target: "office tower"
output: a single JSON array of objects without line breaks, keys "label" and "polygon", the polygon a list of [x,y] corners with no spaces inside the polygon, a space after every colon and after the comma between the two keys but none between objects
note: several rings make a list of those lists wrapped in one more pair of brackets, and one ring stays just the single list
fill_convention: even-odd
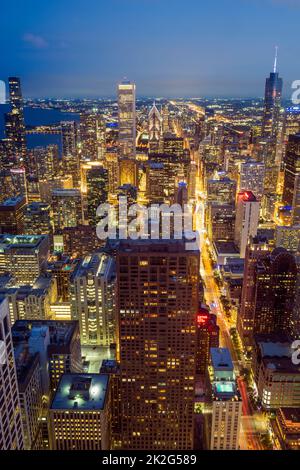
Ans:
[{"label": "office tower", "polygon": [[149,152],[150,154],[156,152],[160,150],[162,135],[162,118],[156,106],[155,101],[149,113]]},{"label": "office tower", "polygon": [[30,160],[30,164],[29,173],[37,175],[39,180],[42,181],[52,180],[58,173],[59,163],[59,151],[57,145],[49,145],[45,147],[40,146],[33,149],[29,151]]},{"label": "office tower", "polygon": [[17,196],[17,194],[15,194],[15,187],[12,180],[12,176],[10,170],[4,170],[0,172],[0,183],[1,187],[0,200],[0,204],[1,204],[8,199],[9,199],[13,196]]},{"label": "office tower", "polygon": [[136,100],[135,102],[136,87],[134,83],[125,80],[118,85],[118,111],[119,133],[119,153],[120,157],[135,158],[136,150]]},{"label": "office tower", "polygon": [[162,111],[162,118],[163,134],[165,134],[169,132],[170,130],[169,113],[168,105],[167,104],[163,106]]},{"label": "office tower", "polygon": [[118,304],[121,384],[122,449],[191,449],[193,445],[193,415],[196,339],[196,314],[198,307],[199,263],[199,251],[186,251],[184,241],[174,240],[165,241],[129,240],[120,242],[117,252],[117,300]]},{"label": "office tower", "polygon": [[12,325],[19,319],[27,319],[36,320],[51,319],[51,303],[57,300],[57,292],[56,285],[53,279],[41,276],[36,281],[31,284],[23,285],[15,281],[15,280],[11,275],[7,275],[5,280],[5,276],[2,276],[2,285],[0,288],[0,295],[7,297],[9,301],[10,316]]},{"label": "office tower", "polygon": [[207,229],[208,235],[210,240],[215,241],[219,240],[228,241],[233,241],[235,234],[235,208],[234,204],[219,203],[215,202],[210,202],[212,203],[208,203],[207,210]]},{"label": "office tower", "polygon": [[209,364],[210,352],[211,348],[219,348],[219,327],[217,324],[217,319],[215,315],[209,313],[207,309],[201,307],[198,312],[196,320],[197,329],[196,356],[196,374],[205,374],[207,370]]},{"label": "office tower", "polygon": [[[165,198],[173,202],[175,194],[175,190],[178,185],[181,181],[187,182],[190,168],[190,159],[182,158],[175,155],[168,154],[164,154],[156,153],[151,156],[151,160],[148,161],[147,164],[163,164],[163,168],[158,166],[158,171],[160,171],[163,176],[161,176],[167,183],[165,190]],[[155,171],[155,165],[152,170]]]},{"label": "office tower", "polygon": [[250,242],[247,246],[245,256],[245,261],[244,276],[241,301],[237,324],[237,328],[240,336],[245,346],[249,346],[252,337],[255,319],[254,315],[255,305],[255,275],[256,267],[259,261],[267,257],[271,251],[272,248],[265,238],[253,237],[255,238],[251,238]]},{"label": "office tower", "polygon": [[6,299],[0,298],[0,385],[1,389],[0,412],[0,450],[19,450],[23,449],[23,438],[20,406],[16,371],[13,352],[13,347],[10,324],[8,304]]},{"label": "office tower", "polygon": [[108,187],[110,201],[116,194],[117,188],[119,187],[120,183],[120,170],[119,166],[118,153],[115,151],[110,150],[106,153],[105,166],[108,171],[108,180],[109,182]]},{"label": "office tower", "polygon": [[277,194],[272,193],[268,192],[265,192],[261,203],[262,205],[261,211],[263,219],[266,221],[271,221],[273,222],[274,220],[276,205],[278,199]]},{"label": "office tower", "polygon": [[24,212],[24,234],[29,235],[43,235],[43,234],[51,236],[53,229],[51,223],[51,208],[49,204],[41,202],[34,202],[27,205]]},{"label": "office tower", "polygon": [[288,334],[292,332],[293,326],[293,311],[296,297],[297,267],[295,257],[283,248],[276,248],[268,257],[259,261],[256,266],[254,280],[255,285],[254,304],[254,325],[253,329],[254,333],[261,333],[284,332]]},{"label": "office tower", "polygon": [[14,347],[14,355],[16,366],[21,413],[24,438],[24,450],[38,449],[42,448],[41,425],[40,427],[43,411],[43,395],[42,382],[40,370],[39,352],[31,353],[24,343],[20,343]]},{"label": "office tower", "polygon": [[174,181],[169,178],[169,174],[166,166],[162,163],[158,162],[154,162],[150,160],[146,164],[146,176],[147,198],[150,204],[155,204],[170,203],[174,196]]},{"label": "office tower", "polygon": [[74,258],[79,257],[84,257],[100,249],[105,243],[104,241],[99,239],[96,232],[95,227],[87,225],[79,225],[76,227],[68,227],[64,228],[62,235],[62,247],[65,254]]},{"label": "office tower", "polygon": [[228,349],[220,348],[211,348],[211,359],[212,375],[211,379],[212,391],[212,418],[211,433],[210,450],[238,450],[241,424],[242,408],[242,401],[238,387],[233,365],[230,353]]},{"label": "office tower", "polygon": [[240,164],[240,168],[239,175],[240,173],[239,184],[239,192],[251,191],[258,200],[261,200],[264,193],[265,167],[264,163],[253,160],[249,160]]},{"label": "office tower", "polygon": [[110,387],[111,407],[111,449],[117,450],[122,448],[121,423],[121,411],[120,388],[120,368],[119,363],[115,360],[103,360],[101,365],[100,372],[101,374],[105,374],[109,376]]},{"label": "office tower", "polygon": [[0,206],[0,230],[2,234],[12,234],[17,235],[23,233],[24,223],[24,213],[26,206],[26,200],[24,196],[16,196],[6,200]]},{"label": "office tower", "polygon": [[108,202],[108,172],[102,165],[97,167],[93,167],[87,170],[86,176],[87,198],[87,212],[89,224],[95,227],[99,219],[97,216],[97,209],[100,205]]},{"label": "office tower", "polygon": [[177,137],[172,135],[163,137],[163,153],[167,154],[168,155],[175,155],[178,157],[183,157],[184,155],[184,139],[181,137]]},{"label": "office tower", "polygon": [[75,227],[79,225],[82,221],[83,216],[82,211],[82,203],[81,194],[79,190],[75,189],[61,189],[57,190],[52,190],[52,200],[51,204],[52,208],[54,228],[55,232],[62,230],[67,227]]},{"label": "office tower", "polygon": [[300,107],[298,106],[294,106],[286,108],[285,112],[284,121],[283,133],[285,141],[288,140],[289,136],[292,135],[300,133]]},{"label": "office tower", "polygon": [[275,420],[272,420],[271,428],[276,440],[279,444],[281,450],[300,450],[300,408],[295,408],[283,407],[276,410]]},{"label": "office tower", "polygon": [[20,80],[16,77],[9,77],[9,92],[10,96],[11,112],[5,114],[5,129],[6,137],[10,142],[11,150],[14,155],[17,165],[26,163],[26,143],[25,126],[23,108],[23,101]]},{"label": "office tower", "polygon": [[285,204],[292,206],[294,202],[295,194],[299,185],[298,179],[300,175],[300,134],[295,135],[290,135],[287,146],[284,161],[284,173],[283,194],[282,199]]},{"label": "office tower", "polygon": [[294,193],[292,208],[292,225],[299,225],[300,223],[300,173],[298,174],[295,180]]},{"label": "office tower", "polygon": [[252,370],[253,376],[257,389],[258,397],[261,402],[264,409],[268,410],[272,410],[284,407],[300,407],[300,370],[299,365],[293,364],[292,357],[291,341],[287,336],[281,333],[275,334],[258,334],[254,335],[254,341],[252,363]]},{"label": "office tower", "polygon": [[110,400],[110,389],[109,376],[104,374],[64,374],[61,379],[49,410],[49,431],[51,438],[51,450],[83,450],[87,451],[98,450],[109,450],[110,446],[110,423],[111,419]]},{"label": "office tower", "polygon": [[122,157],[120,158],[119,159],[119,178],[120,184],[121,186],[129,184],[130,185],[135,186],[137,185],[138,175],[138,166],[136,160],[135,160],[131,158],[126,158]]},{"label": "office tower", "polygon": [[77,154],[78,136],[78,127],[76,122],[74,121],[63,121],[59,124],[61,124],[61,129],[62,149],[62,153],[63,157],[71,156],[75,156]]},{"label": "office tower", "polygon": [[299,225],[285,226],[276,226],[275,235],[275,243],[276,247],[280,247],[284,248],[288,251],[295,253],[299,250],[300,232],[300,223]]},{"label": "office tower", "polygon": [[28,348],[31,353],[39,352],[42,378],[43,393],[49,396],[49,388],[51,394],[56,388],[63,373],[78,373],[82,372],[82,365],[80,341],[79,326],[77,321],[57,321],[45,320],[41,321],[19,320],[14,325],[12,329],[13,342],[15,347],[23,343],[23,348]]},{"label": "office tower", "polygon": [[235,235],[235,242],[239,248],[241,258],[244,258],[246,249],[250,237],[256,237],[259,220],[259,215],[260,205],[256,198],[250,190],[246,192],[240,193],[238,195],[236,207]]},{"label": "office tower", "polygon": [[269,78],[266,79],[265,92],[265,106],[262,127],[262,135],[269,138],[273,139],[277,139],[278,135],[279,127],[280,116],[281,100],[283,83],[277,71],[277,49],[275,59],[273,72],[271,72]]},{"label": "office tower", "polygon": [[115,292],[115,285],[116,271],[114,259],[103,253],[87,257],[79,264],[72,277],[72,315],[74,319],[78,319],[80,327],[81,344],[84,345],[110,347],[111,345],[116,343],[116,315]]},{"label": "office tower", "polygon": [[228,204],[234,204],[236,196],[236,188],[237,186],[235,181],[225,177],[218,179],[209,179],[207,182],[207,202],[216,202]]},{"label": "office tower", "polygon": [[102,116],[93,111],[94,112],[86,112],[80,114],[80,150],[81,158],[94,161],[102,161],[104,157],[105,145],[105,124],[103,120]]},{"label": "office tower", "polygon": [[20,285],[26,285],[34,283],[36,280],[44,271],[49,253],[49,243],[48,236],[42,235],[37,236],[25,235],[21,236],[7,235],[0,235],[0,274],[10,272],[11,274]]},{"label": "office tower", "polygon": [[24,167],[20,168],[11,168],[10,170],[12,181],[14,188],[14,194],[23,196],[27,203],[27,184],[26,171]]},{"label": "office tower", "polygon": [[71,258],[69,256],[60,254],[52,255],[48,262],[47,267],[47,271],[51,277],[55,279],[57,288],[57,297],[59,302],[64,303],[70,301],[70,295],[71,277],[75,270],[77,266],[79,261]]}]

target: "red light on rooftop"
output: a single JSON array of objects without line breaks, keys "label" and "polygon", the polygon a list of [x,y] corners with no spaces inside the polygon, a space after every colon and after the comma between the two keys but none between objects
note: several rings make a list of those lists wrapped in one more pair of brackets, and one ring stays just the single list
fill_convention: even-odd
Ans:
[{"label": "red light on rooftop", "polygon": [[197,324],[200,325],[198,326],[203,325],[207,323],[209,319],[209,315],[207,314],[198,314],[197,317]]}]

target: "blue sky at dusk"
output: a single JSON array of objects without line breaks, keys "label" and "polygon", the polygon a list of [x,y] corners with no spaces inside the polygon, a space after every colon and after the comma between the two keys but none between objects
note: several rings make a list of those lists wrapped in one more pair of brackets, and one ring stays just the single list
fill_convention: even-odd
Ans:
[{"label": "blue sky at dusk", "polygon": [[262,96],[265,77],[271,72],[275,45],[279,45],[279,70],[285,84],[285,95],[289,97],[292,80],[300,79],[300,0],[80,0],[15,0],[2,4],[0,13],[1,23],[0,33],[1,53],[0,79],[6,79],[10,74],[22,77],[24,95],[34,97],[55,96],[59,97],[110,96],[115,94],[116,83],[125,76],[136,82],[138,95],[165,96]]}]

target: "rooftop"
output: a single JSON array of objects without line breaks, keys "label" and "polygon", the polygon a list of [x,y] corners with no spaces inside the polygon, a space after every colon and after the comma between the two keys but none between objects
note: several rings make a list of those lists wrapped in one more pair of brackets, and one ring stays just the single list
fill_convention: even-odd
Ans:
[{"label": "rooftop", "polygon": [[45,235],[0,235],[0,249],[5,247],[9,247],[14,248],[32,247],[32,248],[39,245],[43,240],[47,238],[47,236]]},{"label": "rooftop", "polygon": [[17,320],[12,327],[12,333],[14,345],[21,342],[25,343],[29,341],[29,338],[35,335],[44,335],[44,328],[49,329],[50,339],[50,346],[63,347],[69,345],[78,326],[78,321],[67,321],[45,320]]},{"label": "rooftop", "polygon": [[214,370],[223,371],[233,371],[233,365],[229,349],[225,348],[212,348],[210,349],[212,365]]},{"label": "rooftop", "polygon": [[20,195],[19,196],[13,197],[10,198],[4,201],[0,204],[0,207],[14,207],[19,205],[24,202],[25,204],[25,200],[24,196]]},{"label": "rooftop", "polygon": [[51,405],[51,409],[58,410],[97,410],[99,411],[104,409],[108,390],[109,378],[108,374],[64,374],[61,379]]}]

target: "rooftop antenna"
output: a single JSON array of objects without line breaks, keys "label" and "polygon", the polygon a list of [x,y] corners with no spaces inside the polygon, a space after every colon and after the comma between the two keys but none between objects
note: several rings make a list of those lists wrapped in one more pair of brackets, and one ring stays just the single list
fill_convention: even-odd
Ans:
[{"label": "rooftop antenna", "polygon": [[275,46],[275,53],[274,66],[273,70],[275,74],[277,72],[277,68],[278,52],[278,46]]}]

